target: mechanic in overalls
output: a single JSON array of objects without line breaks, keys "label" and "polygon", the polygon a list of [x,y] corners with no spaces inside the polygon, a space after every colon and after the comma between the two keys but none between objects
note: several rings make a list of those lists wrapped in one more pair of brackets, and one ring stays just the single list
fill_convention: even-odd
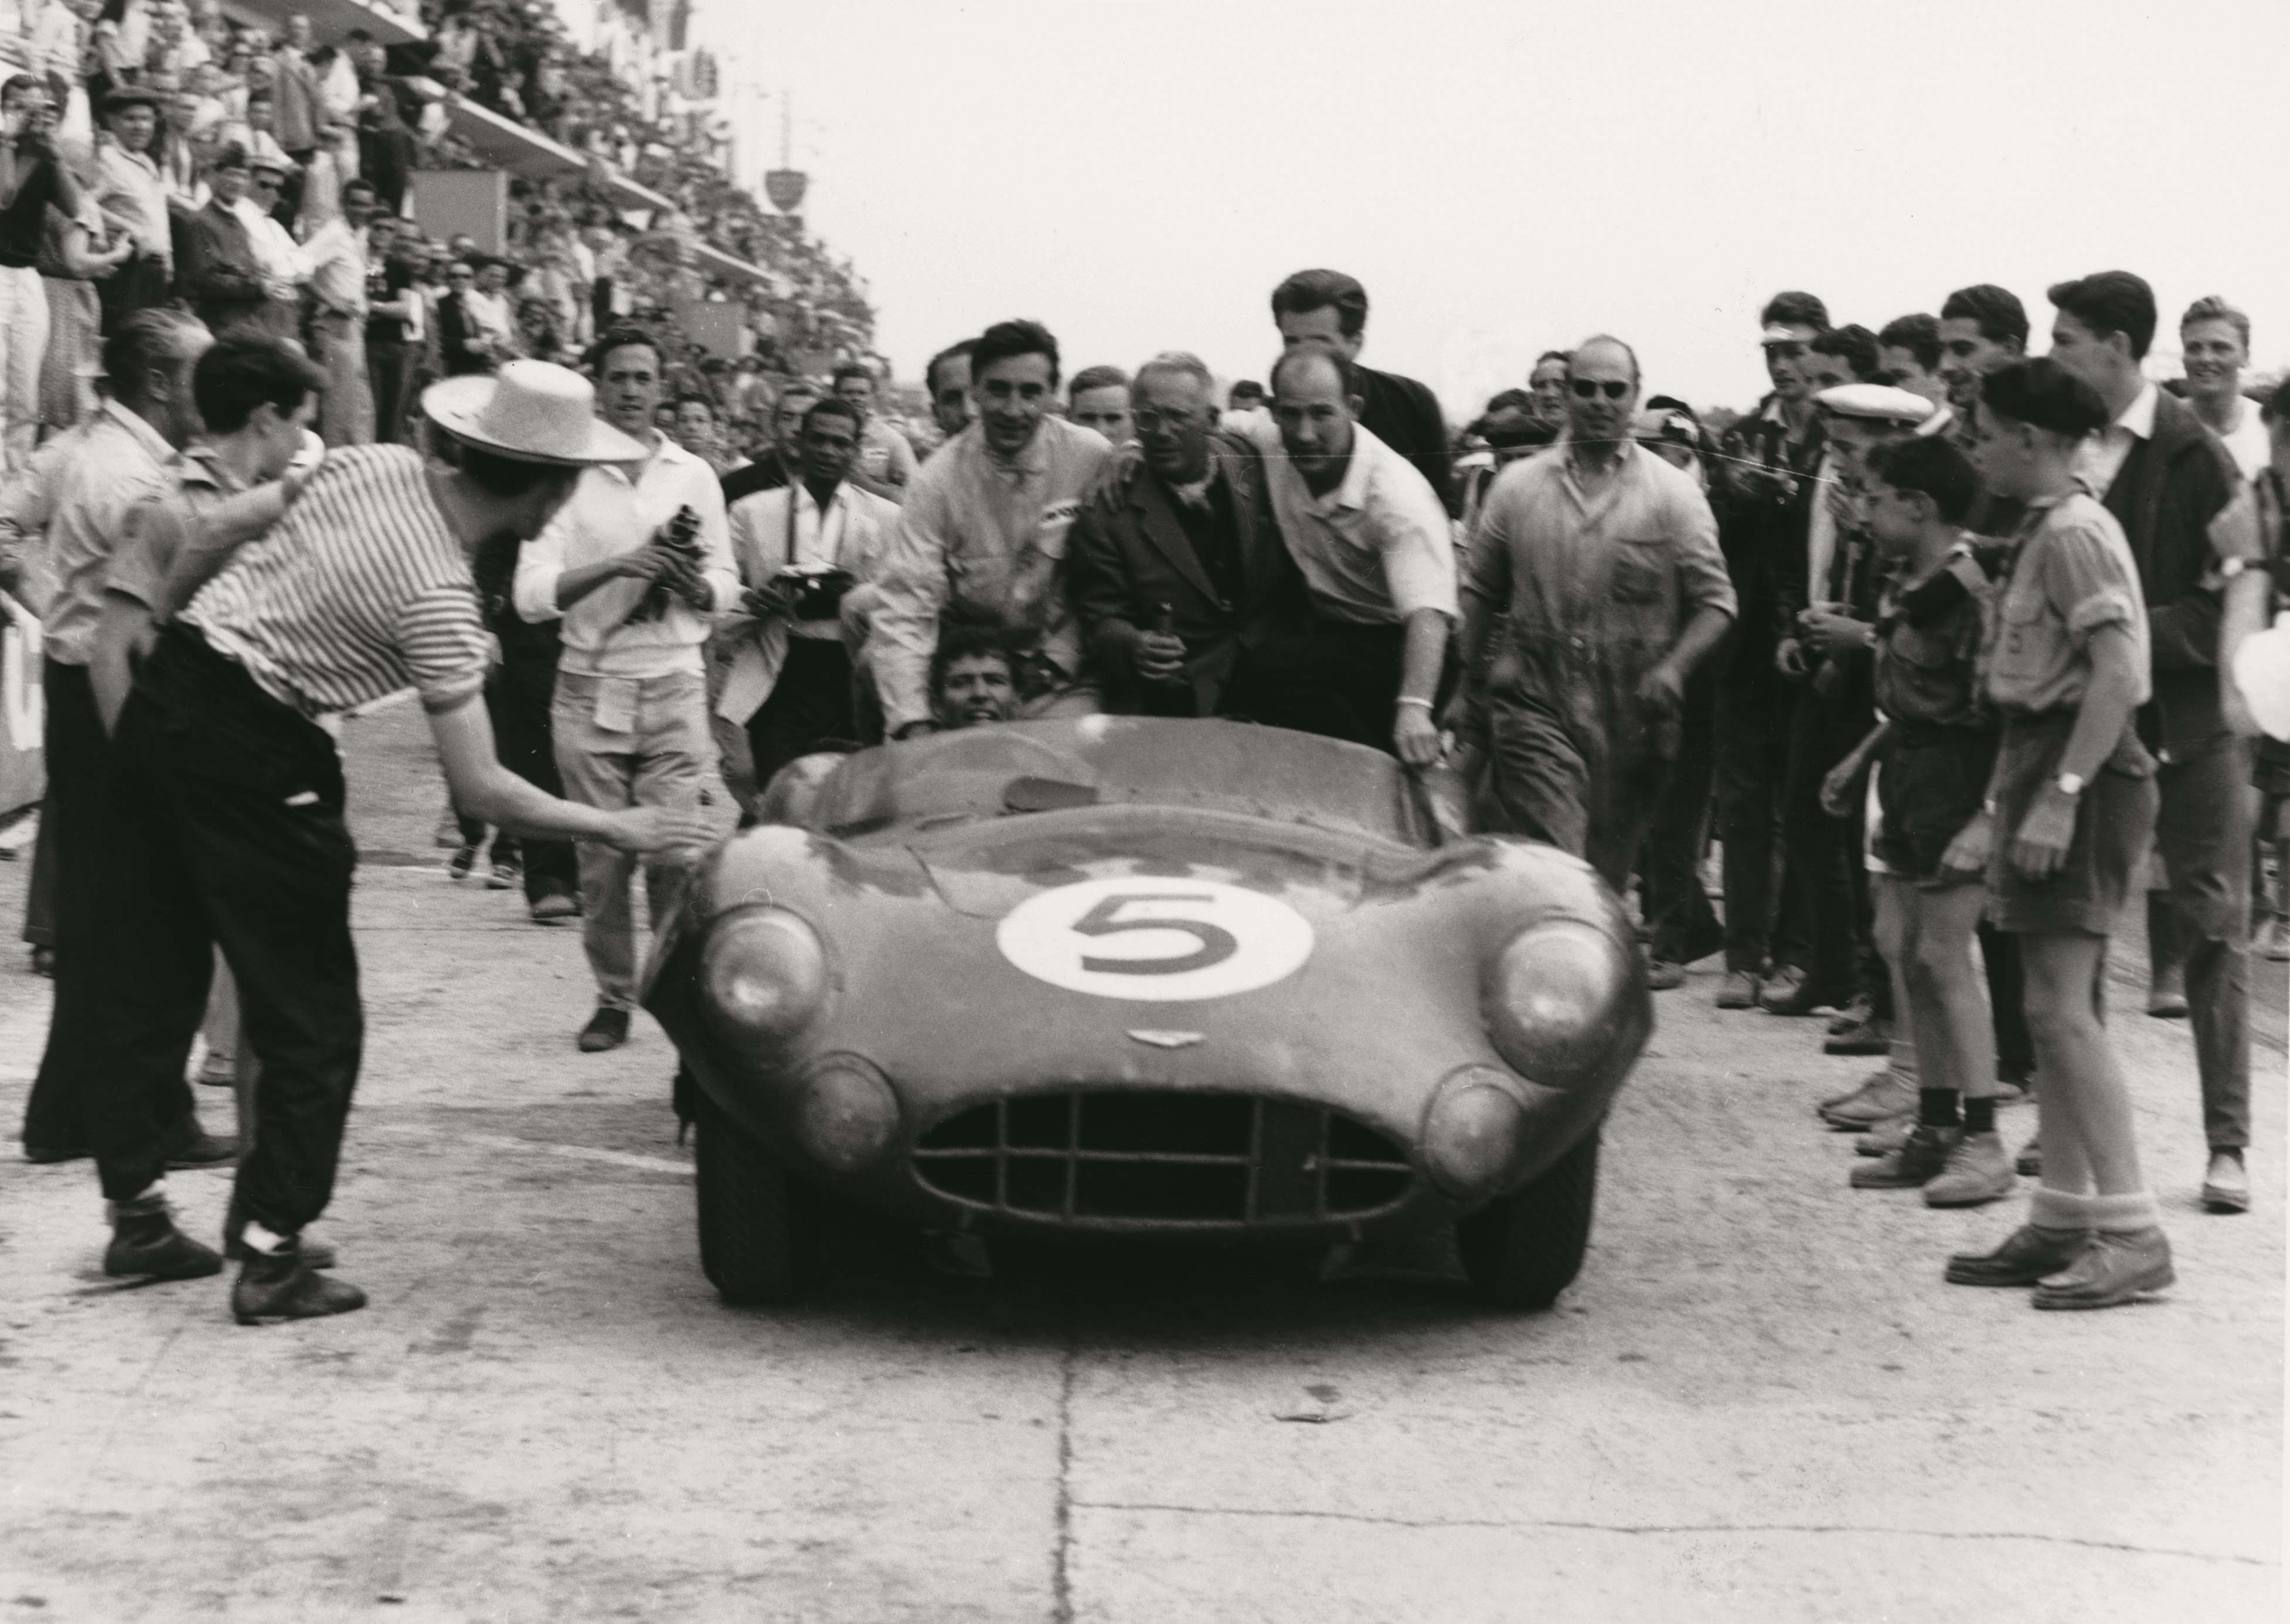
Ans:
[{"label": "mechanic in overalls", "polygon": [[[1481,828],[1542,840],[1588,860],[1617,892],[1622,891],[1677,752],[1685,680],[1723,636],[1737,609],[1709,502],[1693,478],[1636,445],[1631,432],[1641,386],[1636,355],[1621,340],[1599,336],[1575,349],[1567,380],[1568,429],[1559,444],[1502,472],[1489,494],[1469,549],[1470,564],[1461,594],[1463,666],[1475,691],[1449,715],[1461,732],[1471,700],[1484,707],[1488,742],[1477,808]],[[1508,611],[1503,641],[1482,661],[1490,626]]]}]

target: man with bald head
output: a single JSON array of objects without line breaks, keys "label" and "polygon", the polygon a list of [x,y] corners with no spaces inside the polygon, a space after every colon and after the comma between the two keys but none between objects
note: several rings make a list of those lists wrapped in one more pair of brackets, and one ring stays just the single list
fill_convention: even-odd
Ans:
[{"label": "man with bald head", "polygon": [[[1479,798],[1483,827],[1547,842],[1588,860],[1618,893],[1623,890],[1677,749],[1685,681],[1722,638],[1737,609],[1709,505],[1695,481],[1632,440],[1641,383],[1636,355],[1621,340],[1598,335],[1576,347],[1567,365],[1566,428],[1559,444],[1504,470],[1493,483],[1472,539],[1462,599],[1461,660],[1485,715],[1488,744]],[[1499,644],[1488,647],[1490,632],[1507,613]],[[1452,716],[1461,731],[1467,704],[1457,705]]]},{"label": "man with bald head", "polygon": [[1280,532],[1304,580],[1312,624],[1303,636],[1252,661],[1251,700],[1254,719],[1385,748],[1416,768],[1434,763],[1441,747],[1433,715],[1457,603],[1454,552],[1445,508],[1419,468],[1359,422],[1365,386],[1360,371],[1344,349],[1303,341],[1284,352],[1271,371],[1271,422],[1251,422],[1245,431],[1264,458],[1269,491]]}]

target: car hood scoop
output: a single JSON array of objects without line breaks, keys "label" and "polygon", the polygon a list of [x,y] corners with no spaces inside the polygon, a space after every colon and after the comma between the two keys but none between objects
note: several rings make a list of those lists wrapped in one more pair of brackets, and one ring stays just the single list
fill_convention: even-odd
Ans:
[{"label": "car hood scoop", "polygon": [[1358,902],[1373,870],[1389,867],[1357,842],[1313,830],[1265,828],[1247,820],[1171,809],[1113,809],[1096,807],[958,831],[959,837],[918,843],[909,848],[948,907],[968,916],[997,919],[1039,891],[1089,880],[1130,876],[1214,880],[1277,896],[1317,898],[1321,908],[1345,911]]}]

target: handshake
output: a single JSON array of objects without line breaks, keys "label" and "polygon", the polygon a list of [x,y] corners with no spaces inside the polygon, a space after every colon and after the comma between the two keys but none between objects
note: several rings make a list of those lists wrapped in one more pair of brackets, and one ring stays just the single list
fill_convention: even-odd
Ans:
[{"label": "handshake", "polygon": [[664,615],[673,597],[681,596],[696,608],[706,608],[710,593],[701,572],[703,556],[698,540],[700,519],[694,509],[685,505],[643,548],[625,556],[624,575],[646,579],[651,584],[621,624],[656,620]]}]

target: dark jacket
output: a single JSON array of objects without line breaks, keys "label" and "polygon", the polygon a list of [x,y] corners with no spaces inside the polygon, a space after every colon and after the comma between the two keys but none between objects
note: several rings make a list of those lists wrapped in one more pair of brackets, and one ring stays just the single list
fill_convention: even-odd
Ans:
[{"label": "dark jacket", "polygon": [[1361,366],[1357,370],[1363,394],[1358,422],[1422,471],[1451,517],[1461,516],[1461,499],[1453,470],[1451,451],[1444,416],[1433,392],[1419,380]]},{"label": "dark jacket", "polygon": [[2121,524],[2138,567],[2150,623],[2154,692],[2138,719],[2141,740],[2151,748],[2177,754],[2229,732],[2222,708],[2217,657],[2222,604],[2220,590],[2205,584],[2214,560],[2208,525],[2232,498],[2242,481],[2230,453],[2187,406],[2166,391],[2158,390],[2153,436],[2136,442],[2102,500]]},{"label": "dark jacket", "polygon": [[[1774,397],[1768,395],[1755,412],[1735,423],[1724,436],[1709,495],[1719,528],[1719,540],[1739,602],[1739,614],[1713,667],[1720,675],[1751,683],[1780,680],[1774,668],[1774,649],[1790,617],[1782,601],[1792,582],[1803,582],[1811,508],[1822,489],[1814,481],[1826,445],[1817,413],[1803,440],[1791,446]],[[1784,492],[1770,481],[1745,482],[1743,476],[1759,467],[1790,476],[1795,487]]]},{"label": "dark jacket", "polygon": [[492,372],[496,363],[487,355],[472,352],[468,346],[473,328],[458,292],[449,292],[437,302],[437,320],[440,353],[448,376],[456,376]]},{"label": "dark jacket", "polygon": [[1197,715],[1215,715],[1238,656],[1277,632],[1300,630],[1309,616],[1302,581],[1279,535],[1256,454],[1224,436],[1211,436],[1210,453],[1228,494],[1242,583],[1238,602],[1219,595],[1179,516],[1177,500],[1150,467],[1141,467],[1123,491],[1102,491],[1083,508],[1069,535],[1069,586],[1089,649],[1106,677],[1112,708],[1133,712],[1143,704],[1134,665],[1135,643],[1156,624],[1163,603],[1172,607],[1175,633],[1186,644],[1185,673],[1193,686]]},{"label": "dark jacket", "polygon": [[263,306],[266,297],[260,267],[247,230],[230,208],[216,197],[187,218],[181,237],[181,257],[178,266],[178,289],[204,323],[218,331]]}]

